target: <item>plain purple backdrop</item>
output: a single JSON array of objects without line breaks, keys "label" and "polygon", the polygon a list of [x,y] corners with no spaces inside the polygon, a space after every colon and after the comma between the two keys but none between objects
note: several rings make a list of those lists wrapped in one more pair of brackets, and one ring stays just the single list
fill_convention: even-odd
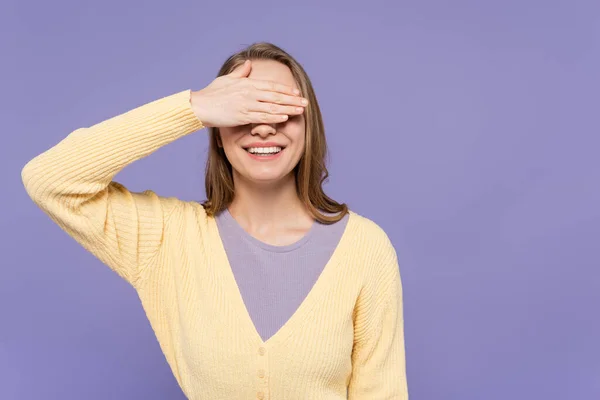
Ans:
[{"label": "plain purple backdrop", "polygon": [[[600,187],[599,135],[600,5],[597,1],[371,1],[367,2],[265,1],[12,1],[2,1],[0,12],[2,69],[0,174],[2,185],[0,299],[0,400],[59,399],[183,399],[133,289],[61,231],[28,199],[19,174],[25,163],[79,127],[88,126],[158,98],[189,88],[198,90],[210,82],[228,55],[255,41],[271,41],[289,51],[305,66],[314,84],[324,117],[331,152],[329,194],[384,227],[398,251],[404,287],[407,366],[411,400],[600,399]],[[206,130],[184,138],[127,167],[116,179],[135,191],[151,188],[160,194],[200,200],[204,198],[203,175],[207,144]]]}]

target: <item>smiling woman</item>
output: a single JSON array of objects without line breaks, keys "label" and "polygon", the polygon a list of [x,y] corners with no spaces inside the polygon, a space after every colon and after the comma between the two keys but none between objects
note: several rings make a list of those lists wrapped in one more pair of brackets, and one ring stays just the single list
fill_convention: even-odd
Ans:
[{"label": "smiling woman", "polygon": [[[255,93],[256,101],[248,101],[247,97],[241,101],[244,105],[240,111],[247,114],[259,113],[258,121],[231,127],[210,126],[210,150],[206,171],[205,183],[208,200],[203,204],[210,215],[217,214],[225,208],[235,209],[234,188],[236,192],[244,191],[247,186],[262,186],[277,182],[278,186],[285,185],[290,192],[298,191],[297,199],[303,203],[297,205],[300,213],[308,213],[307,219],[315,219],[323,223],[333,223],[339,221],[348,211],[347,206],[330,199],[322,190],[322,183],[328,176],[325,160],[327,148],[324,126],[321,114],[311,81],[302,66],[292,57],[280,48],[267,43],[258,43],[230,57],[220,69],[218,76],[246,77],[256,81],[253,88],[271,89]],[[199,119],[205,121],[205,115],[214,111],[215,97],[221,98],[223,90],[215,90],[211,86],[192,94],[192,104]],[[235,95],[251,96],[251,91],[237,91]],[[249,153],[257,155],[253,157],[245,153],[239,153],[240,148],[247,150],[252,147]],[[277,163],[256,164],[251,161],[277,161]],[[284,149],[282,153],[275,152],[276,148]],[[294,94],[305,96],[300,98]]]},{"label": "smiling woman", "polygon": [[[69,235],[134,287],[171,369],[186,396],[191,399],[407,399],[402,288],[396,252],[385,232],[377,224],[329,198],[324,192],[326,142],[322,119],[310,80],[298,62],[279,47],[259,42],[228,58],[213,83],[198,91],[184,90],[149,103],[92,126],[74,130],[64,140],[27,163],[21,172],[26,191],[40,208]],[[160,196],[151,191],[132,192],[112,179],[122,168],[172,142],[205,127],[210,130],[210,150],[206,170],[206,201],[202,203]]]}]

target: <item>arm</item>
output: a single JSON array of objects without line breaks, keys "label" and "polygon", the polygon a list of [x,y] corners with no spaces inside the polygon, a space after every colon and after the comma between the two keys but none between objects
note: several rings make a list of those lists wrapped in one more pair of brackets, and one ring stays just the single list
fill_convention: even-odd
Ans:
[{"label": "arm", "polygon": [[87,128],[76,129],[56,145],[28,162],[22,170],[22,180],[28,194],[37,205],[55,222],[80,244],[134,286],[141,269],[158,248],[161,242],[164,220],[169,208],[176,200],[159,197],[151,191],[136,193],[128,191],[123,185],[112,181],[113,177],[127,165],[152,153],[161,147],[183,136],[199,130],[204,127],[192,110],[190,102],[190,91],[186,90],[149,103]]},{"label": "arm", "polygon": [[358,301],[355,313],[355,339],[352,357],[353,372],[348,389],[348,400],[408,400],[408,392],[406,376],[404,338],[402,294],[402,287],[398,264],[395,252],[389,244],[387,260],[384,264],[383,273],[378,277],[378,281],[386,284],[384,288],[379,289],[384,284],[378,284],[371,286],[371,290],[367,289],[361,295]]}]

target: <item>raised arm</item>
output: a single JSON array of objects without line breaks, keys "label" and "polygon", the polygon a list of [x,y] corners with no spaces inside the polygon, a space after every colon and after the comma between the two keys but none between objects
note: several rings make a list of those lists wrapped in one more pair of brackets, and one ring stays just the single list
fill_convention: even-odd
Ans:
[{"label": "raised arm", "polygon": [[176,200],[159,197],[151,191],[136,193],[128,191],[123,185],[112,181],[113,177],[127,165],[152,153],[168,143],[202,128],[202,124],[193,111],[190,102],[190,90],[186,90],[152,102],[87,128],[76,129],[56,145],[28,162],[22,170],[22,180],[27,192],[34,202],[74,239],[131,284],[135,285],[141,269],[159,246],[166,216]]},{"label": "raised arm", "polygon": [[177,199],[160,197],[153,192],[134,193],[113,180],[114,176],[127,165],[152,153],[163,146],[204,127],[225,127],[257,123],[274,123],[286,120],[289,114],[298,113],[297,107],[305,104],[293,88],[271,82],[250,79],[251,61],[247,62],[229,74],[218,77],[205,88],[195,92],[187,90],[159,99],[87,128],[77,129],[56,145],[28,162],[22,170],[22,180],[29,196],[43,210],[64,230],[85,248],[125,279],[135,286],[144,268],[160,246],[166,219],[179,203]]}]

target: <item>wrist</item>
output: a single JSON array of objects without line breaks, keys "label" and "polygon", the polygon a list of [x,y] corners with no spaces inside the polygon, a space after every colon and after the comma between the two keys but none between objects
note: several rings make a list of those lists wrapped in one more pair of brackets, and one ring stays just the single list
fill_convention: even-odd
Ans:
[{"label": "wrist", "polygon": [[200,122],[205,126],[206,126],[204,120],[204,115],[202,114],[202,110],[201,101],[202,95],[199,90],[197,91],[190,91],[190,98],[189,100],[191,108],[194,113]]}]

